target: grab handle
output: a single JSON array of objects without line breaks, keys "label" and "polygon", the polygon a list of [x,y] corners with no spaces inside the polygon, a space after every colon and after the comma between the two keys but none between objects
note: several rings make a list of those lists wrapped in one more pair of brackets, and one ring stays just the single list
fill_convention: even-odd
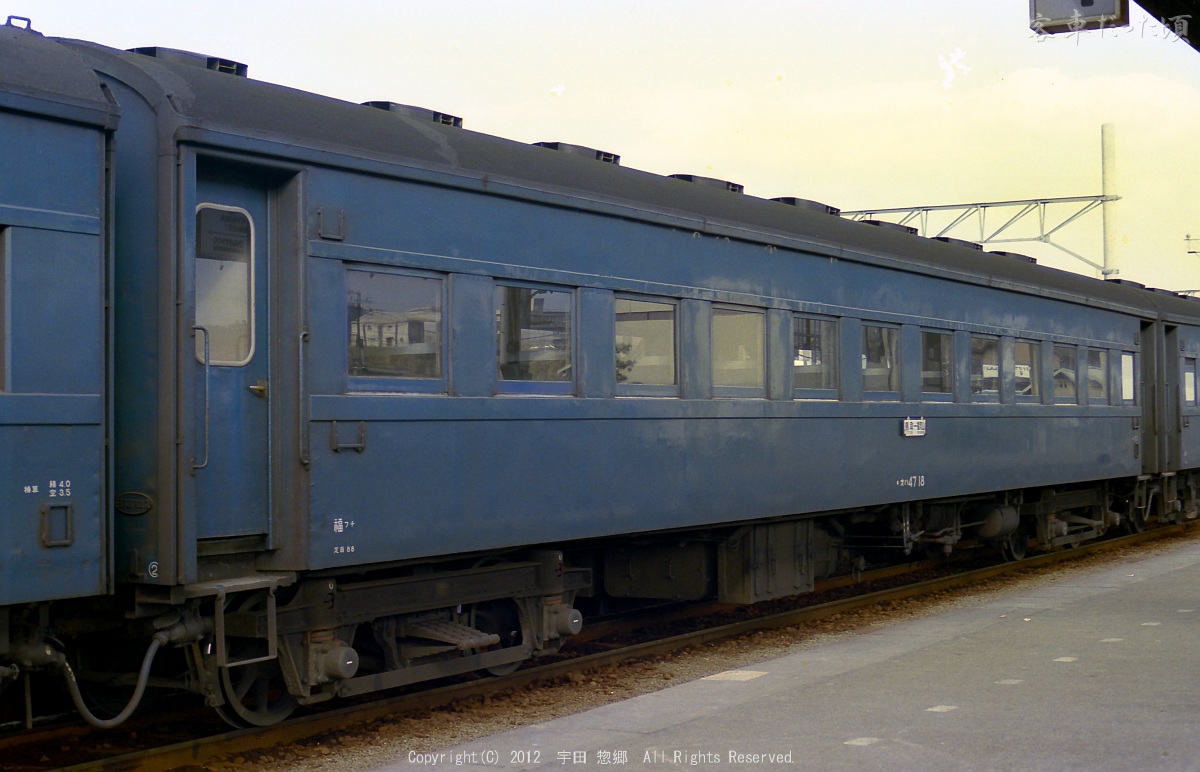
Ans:
[{"label": "grab handle", "polygon": [[204,355],[203,359],[204,369],[204,451],[203,462],[198,464],[193,461],[191,470],[194,475],[197,470],[207,467],[209,460],[210,409],[210,337],[208,329],[202,326],[194,326],[192,331],[202,333],[204,337]]}]

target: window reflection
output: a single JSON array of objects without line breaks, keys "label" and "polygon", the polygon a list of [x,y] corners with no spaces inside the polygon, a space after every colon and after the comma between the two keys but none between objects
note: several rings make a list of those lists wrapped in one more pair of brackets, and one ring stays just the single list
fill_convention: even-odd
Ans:
[{"label": "window reflection", "polygon": [[1024,396],[1035,397],[1039,395],[1039,344],[1031,341],[1017,341],[1014,345],[1014,373],[1015,391],[1018,396]]},{"label": "window reflection", "polygon": [[1077,377],[1077,349],[1073,346],[1057,346],[1053,346],[1053,363],[1054,391],[1056,399],[1066,401],[1074,401],[1077,397],[1076,381]]},{"label": "window reflection", "polygon": [[573,296],[572,292],[499,285],[496,289],[497,339],[499,378],[510,381],[572,381],[572,324]]},{"label": "window reflection", "polygon": [[999,339],[990,337],[971,336],[971,391],[973,395],[988,396],[998,396],[999,392],[1000,373],[999,360]]},{"label": "window reflection", "polygon": [[416,378],[440,378],[442,374],[442,283],[439,279],[360,271],[347,271],[348,367],[350,375]]},{"label": "window reflection", "polygon": [[1108,398],[1108,375],[1107,370],[1108,352],[1103,350],[1088,349],[1088,378],[1089,400],[1094,402],[1106,403]]},{"label": "window reflection", "polygon": [[837,367],[837,327],[834,321],[795,316],[793,320],[793,387],[797,389],[837,389],[839,385]]},{"label": "window reflection", "polygon": [[676,316],[674,304],[618,298],[615,301],[615,322],[616,326],[615,353],[616,380],[619,384],[642,385],[672,385],[676,384],[675,333]]},{"label": "window reflection", "polygon": [[947,394],[951,392],[952,347],[952,339],[949,333],[922,331],[922,393]]},{"label": "window reflection", "polygon": [[899,391],[899,369],[897,359],[897,329],[871,325],[863,325],[863,352],[862,357],[863,389],[867,392]]}]

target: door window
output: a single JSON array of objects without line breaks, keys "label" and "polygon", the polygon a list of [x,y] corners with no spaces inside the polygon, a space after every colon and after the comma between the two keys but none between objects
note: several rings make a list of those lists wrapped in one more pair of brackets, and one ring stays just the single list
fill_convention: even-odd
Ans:
[{"label": "door window", "polygon": [[245,210],[203,203],[197,208],[195,274],[196,326],[206,330],[196,334],[196,358],[203,363],[206,359],[205,344],[208,344],[207,362],[220,366],[241,366],[249,362],[253,355],[254,341],[254,230],[251,218]]}]

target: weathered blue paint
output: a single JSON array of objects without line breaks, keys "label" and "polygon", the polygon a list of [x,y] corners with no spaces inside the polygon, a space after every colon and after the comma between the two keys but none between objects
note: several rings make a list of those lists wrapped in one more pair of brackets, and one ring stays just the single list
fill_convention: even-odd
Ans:
[{"label": "weathered blue paint", "polygon": [[[0,68],[0,276],[0,533],[0,606],[103,594],[110,589],[106,464],[106,386],[105,127],[115,125],[115,114],[105,102],[94,75],[55,44],[26,31],[0,26],[5,65]],[[22,63],[52,68],[50,72],[23,70]]]},{"label": "weathered blue paint", "polygon": [[[125,580],[170,586],[260,568],[302,570],[717,524],[898,502],[1137,475],[1140,406],[1054,403],[1051,345],[1142,354],[1141,325],[1163,316],[1197,319],[1185,302],[845,221],[808,211],[409,119],[218,73],[86,45],[66,48],[103,76],[123,115],[115,161],[114,471],[117,491],[153,502],[146,514],[117,514],[114,571]],[[209,427],[203,423],[205,384],[195,354],[194,213],[204,202],[255,209],[261,268],[256,371],[209,373]],[[444,376],[419,383],[348,376],[345,270],[373,268],[444,275]],[[494,304],[497,281],[563,287],[575,293],[573,379],[552,389],[497,380]],[[613,372],[614,298],[627,294],[671,299],[677,310],[677,385],[633,397],[617,388]],[[865,402],[858,356],[864,323],[896,326],[901,361],[919,357],[922,328],[952,332],[957,348],[955,393],[926,401],[911,363],[886,402]],[[714,386],[710,363],[714,303],[761,309],[768,355],[761,389]],[[1009,382],[992,402],[972,403],[965,347],[973,334],[992,335],[1010,354],[1016,338],[1041,340],[1041,398],[1020,400]],[[839,320],[842,357],[838,400],[796,400],[791,386],[790,319],[797,311]],[[908,415],[927,418],[926,437],[901,438],[899,422]],[[261,379],[270,381],[266,400],[247,391]],[[207,439],[211,466],[199,468]]]}]

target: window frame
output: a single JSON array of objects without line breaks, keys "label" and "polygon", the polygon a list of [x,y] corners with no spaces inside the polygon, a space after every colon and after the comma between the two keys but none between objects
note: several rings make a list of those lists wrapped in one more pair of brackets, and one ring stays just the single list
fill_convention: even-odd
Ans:
[{"label": "window frame", "polygon": [[[841,395],[841,370],[842,354],[841,326],[839,318],[799,312],[792,312],[789,333],[789,353],[791,390],[793,399],[826,400],[838,400]],[[795,382],[796,370],[795,361],[798,351],[796,347],[796,323],[801,320],[829,325],[829,339],[833,341],[832,363],[821,363],[828,367],[834,382],[831,387],[814,387],[796,386]]]},{"label": "window frame", "polygon": [[[342,295],[346,302],[347,314],[344,318],[345,324],[342,351],[342,372],[345,379],[346,391],[350,393],[444,393],[448,392],[449,372],[449,338],[447,324],[449,317],[449,283],[448,274],[365,263],[344,262],[342,273]],[[349,287],[348,276],[349,272],[356,272],[439,281],[440,304],[439,337],[439,353],[440,375],[434,378],[365,374],[354,374],[350,372],[350,349],[349,340],[350,320],[348,315],[349,299]]]},{"label": "window frame", "polygon": [[0,223],[0,394],[9,392],[9,376],[10,356],[9,337],[10,333],[9,314],[9,286],[10,278],[8,259],[10,248],[10,226]]},{"label": "window frame", "polygon": [[[1138,352],[1123,350],[1120,353],[1120,383],[1119,404],[1123,406],[1135,406],[1139,404],[1139,359]],[[1125,374],[1128,368],[1128,375]]]},{"label": "window frame", "polygon": [[[1107,348],[1089,346],[1086,351],[1087,391],[1087,397],[1084,404],[1097,405],[1109,405],[1111,401],[1111,378],[1110,374],[1111,358]],[[1092,374],[1093,369],[1092,360],[1093,355],[1098,355],[1101,360],[1098,368],[1100,372],[1100,382],[1104,392],[1100,395],[1094,397],[1091,392]]]},{"label": "window frame", "polygon": [[[862,402],[897,402],[901,400],[900,390],[903,382],[903,364],[900,352],[902,341],[902,333],[900,324],[894,324],[863,320],[861,324],[861,333],[859,337],[860,376],[862,389]],[[868,330],[874,328],[888,331],[892,339],[891,354],[892,360],[887,369],[889,386],[896,387],[885,390],[873,390],[867,388],[867,340]]]},{"label": "window frame", "polygon": [[[1072,352],[1074,365],[1073,395],[1058,395],[1056,388],[1053,397],[1054,404],[1063,404],[1068,405],[1080,403],[1079,374],[1079,348],[1076,344],[1061,342],[1051,343],[1050,360],[1053,365],[1055,353],[1060,349]],[[1053,385],[1055,380],[1053,371],[1050,375],[1050,381]]]},{"label": "window frame", "polygon": [[[924,402],[949,402],[954,400],[956,359],[955,354],[955,336],[951,330],[935,328],[920,328],[920,337],[921,352],[920,359],[920,399]],[[945,387],[943,391],[927,391],[925,379],[925,342],[927,336],[935,335],[943,338],[947,341],[948,349],[943,351],[949,355],[943,362],[946,368],[945,373]]]},{"label": "window frame", "polygon": [[[1017,402],[1041,404],[1043,386],[1041,381],[1042,375],[1042,361],[1041,361],[1043,341],[1027,338],[1015,338],[1012,346],[1013,356],[1013,393]],[[1031,355],[1029,365],[1032,371],[1029,378],[1034,390],[1032,394],[1022,394],[1017,389],[1016,381],[1018,377],[1015,369],[1023,364],[1017,360],[1017,347],[1023,344],[1031,346]]]},{"label": "window frame", "polygon": [[673,312],[672,329],[673,377],[675,381],[671,384],[640,384],[615,382],[616,390],[617,397],[629,396],[678,397],[680,393],[681,370],[680,353],[681,338],[680,333],[681,306],[678,298],[622,292],[613,295],[614,332],[614,361],[613,376],[616,381],[616,303],[623,300],[671,306]]},{"label": "window frame", "polygon": [[[192,293],[194,324],[196,328],[194,357],[198,363],[213,367],[239,368],[247,366],[254,358],[256,351],[258,326],[257,322],[258,304],[256,295],[257,289],[257,242],[256,223],[248,210],[243,207],[207,202],[197,203],[194,213],[194,237],[192,257]],[[244,217],[249,227],[249,243],[246,284],[248,305],[247,333],[248,337],[248,347],[245,356],[239,360],[218,360],[211,357],[211,324],[202,323],[200,317],[201,304],[198,274],[200,260],[213,260],[200,257],[201,230],[200,226],[201,212],[206,210],[237,213]],[[208,346],[207,357],[204,351]]]},{"label": "window frame", "polygon": [[[711,379],[714,397],[739,398],[765,398],[769,371],[769,344],[767,332],[768,310],[763,307],[724,303],[712,303],[709,324],[709,375]],[[721,384],[717,382],[716,329],[718,315],[721,311],[755,315],[759,318],[759,330],[761,350],[761,365],[758,385],[728,384]]]},{"label": "window frame", "polygon": [[1188,408],[1194,408],[1198,406],[1196,380],[1197,376],[1198,360],[1197,356],[1184,354],[1181,358],[1180,371],[1181,388],[1180,392],[1182,406]]},{"label": "window frame", "polygon": [[[492,300],[493,332],[496,341],[492,347],[495,383],[495,393],[500,394],[522,394],[568,396],[576,394],[578,387],[579,356],[578,333],[580,314],[579,288],[575,286],[496,279],[493,283]],[[502,290],[511,288],[569,294],[570,324],[568,335],[570,378],[563,380],[505,379],[501,375],[500,326],[501,321],[499,295]]]},{"label": "window frame", "polygon": [[[971,333],[969,337],[970,344],[968,352],[969,360],[968,370],[970,381],[969,397],[971,402],[986,403],[992,403],[999,402],[1003,387],[1003,352],[1001,336],[988,333]],[[980,362],[981,367],[978,376],[981,382],[981,391],[975,392],[974,387],[977,375],[974,368],[976,355],[975,348],[976,341],[987,341],[992,343],[994,347],[996,363],[992,366],[996,367],[995,384],[995,390],[990,392],[982,391],[982,382],[988,381],[988,377],[983,368],[989,366],[984,362]]]}]

